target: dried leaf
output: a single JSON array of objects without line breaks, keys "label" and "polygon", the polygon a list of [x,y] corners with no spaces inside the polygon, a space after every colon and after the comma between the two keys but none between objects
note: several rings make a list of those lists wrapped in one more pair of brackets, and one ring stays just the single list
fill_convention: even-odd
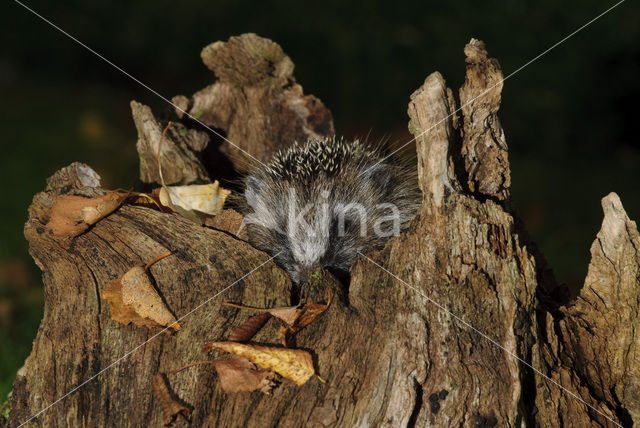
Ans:
[{"label": "dried leaf", "polygon": [[82,218],[84,222],[90,225],[94,224],[98,221],[111,213],[121,205],[123,201],[127,198],[129,194],[115,191],[112,191],[101,197],[92,199],[93,204],[84,207],[81,212]]},{"label": "dried leaf", "polygon": [[273,308],[268,310],[269,313],[278,318],[282,320],[286,323],[290,325],[295,323],[299,309],[296,305],[291,307],[287,307]]},{"label": "dried leaf", "polygon": [[166,133],[171,126],[176,124],[169,121],[161,135],[158,145],[157,162],[158,160],[158,171],[162,187],[160,189],[158,196],[161,204],[172,209],[184,217],[202,225],[208,216],[214,216],[222,210],[225,200],[231,192],[219,186],[218,180],[213,183],[202,185],[167,186],[163,177],[161,161],[162,144],[164,140]]},{"label": "dried leaf", "polygon": [[235,308],[255,311],[264,313],[268,313],[282,320],[288,324],[293,324],[296,319],[296,314],[298,310],[298,306],[285,307],[269,308],[261,308],[239,305],[231,303],[226,302],[221,305]]},{"label": "dried leaf", "polygon": [[287,346],[288,339],[290,335],[291,334],[288,326],[281,325],[277,332],[277,336],[282,346],[287,347],[288,345]]},{"label": "dried leaf", "polygon": [[[121,281],[122,285],[122,293],[123,303],[134,308],[139,315],[153,320],[162,325],[167,326],[175,322],[175,318],[170,312],[151,283],[143,267],[134,267],[123,276]],[[181,327],[176,326],[176,331]]]},{"label": "dried leaf", "polygon": [[128,196],[128,193],[116,191],[112,191],[102,196],[95,198],[87,198],[73,195],[61,196],[55,198],[51,211],[50,219],[46,226],[55,236],[76,236],[88,229],[89,226],[95,223],[117,209]]},{"label": "dried leaf", "polygon": [[154,376],[152,383],[152,392],[154,397],[160,404],[163,416],[163,421],[166,427],[175,422],[180,418],[181,418],[187,421],[191,411],[172,397],[163,375],[159,373]]},{"label": "dried leaf", "polygon": [[295,319],[290,328],[296,332],[307,326],[317,319],[330,305],[330,298],[328,304],[307,303],[302,306],[297,310]]},{"label": "dried leaf", "polygon": [[152,327],[157,325],[150,320],[147,320],[138,316],[134,309],[124,305],[122,298],[122,289],[121,278],[118,278],[107,284],[102,290],[101,294],[103,299],[109,303],[111,319],[126,325],[133,321],[138,325]]},{"label": "dried leaf", "polygon": [[217,214],[222,210],[225,200],[231,192],[219,186],[217,179],[214,183],[203,185],[171,186],[162,186],[159,193],[159,199],[162,205],[167,206],[186,218],[191,220],[199,224],[203,224],[208,216],[213,216]]},{"label": "dried leaf", "polygon": [[220,360],[213,363],[219,376],[221,387],[226,393],[247,392],[258,390],[268,395],[275,386],[277,377],[275,373],[268,371],[258,371],[254,364],[242,357],[236,356],[227,360]]},{"label": "dried leaf", "polygon": [[120,278],[110,282],[102,291],[102,297],[109,302],[112,319],[126,325],[133,322],[137,325],[149,327],[161,326],[170,327],[177,331],[181,328],[156,291],[148,277],[143,267],[134,267]]},{"label": "dried leaf", "polygon": [[206,345],[205,349],[215,349],[234,354],[245,358],[262,368],[273,371],[288,379],[293,381],[300,386],[307,382],[315,373],[311,356],[308,352],[301,350],[243,344],[235,342],[211,342]]},{"label": "dried leaf", "polygon": [[264,326],[271,316],[269,313],[265,312],[258,315],[253,316],[249,318],[241,325],[234,328],[231,332],[228,338],[229,341],[240,342],[247,342]]},{"label": "dried leaf", "polygon": [[[268,309],[244,306],[231,303],[225,303],[222,305],[242,309],[246,309],[270,314],[284,321],[288,327],[282,327],[278,332],[278,336],[283,344],[286,343],[287,336],[296,333],[316,320],[329,306],[331,302],[331,296],[329,293],[327,304],[308,303],[298,306],[272,308]],[[234,340],[230,338],[229,340]]]},{"label": "dried leaf", "polygon": [[156,209],[162,212],[169,213],[175,212],[172,209],[161,204],[159,197],[159,193],[161,189],[160,187],[152,190],[151,193],[131,193],[135,196],[129,199],[129,203],[144,206],[149,208]]},{"label": "dried leaf", "polygon": [[289,338],[313,322],[329,307],[331,300],[331,294],[326,304],[306,303],[297,309],[294,322],[279,328],[277,332],[277,336],[282,344],[286,347]]}]

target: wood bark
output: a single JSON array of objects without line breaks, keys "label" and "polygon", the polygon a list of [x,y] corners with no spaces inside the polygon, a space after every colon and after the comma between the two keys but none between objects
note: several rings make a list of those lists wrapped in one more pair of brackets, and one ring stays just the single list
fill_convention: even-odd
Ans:
[{"label": "wood bark", "polygon": [[[558,287],[508,206],[510,177],[505,136],[497,116],[503,79],[498,62],[488,56],[483,43],[474,39],[466,46],[467,72],[458,102],[440,73],[432,73],[410,97],[408,126],[416,139],[423,204],[408,230],[378,251],[358,258],[346,289],[326,271],[319,281],[340,295],[319,320],[297,334],[295,347],[311,351],[318,375],[299,388],[286,380],[268,396],[260,392],[224,394],[212,366],[201,365],[166,377],[168,388],[178,401],[191,410],[190,423],[194,426],[298,427],[377,426],[631,426],[640,420],[640,346],[636,339],[639,328],[640,235],[615,193],[603,198],[604,221],[591,249],[592,258],[583,290],[575,300],[558,302]],[[25,230],[33,258],[44,273],[45,311],[32,351],[15,380],[8,426],[17,426],[37,414],[28,426],[163,426],[163,409],[150,394],[155,375],[207,357],[202,344],[223,338],[249,314],[220,305],[226,301],[264,307],[289,305],[295,294],[287,275],[263,254],[234,233],[237,215],[229,212],[211,227],[202,227],[180,217],[144,207],[125,205],[73,240],[60,240],[45,231],[53,198],[61,194],[102,195],[98,175],[86,165],[72,164],[50,177],[46,190],[34,196]],[[315,97],[304,96],[292,76],[293,65],[277,44],[250,34],[205,47],[202,58],[220,80],[190,98],[173,98],[206,123],[224,131],[229,139],[261,160],[293,140],[333,133],[330,114]],[[174,254],[150,268],[155,287],[183,327],[178,333],[159,333],[159,329],[120,324],[110,319],[109,308],[100,297],[103,286],[133,267],[169,250]],[[197,125],[183,119],[184,131],[172,135],[166,149],[165,177],[182,184],[209,180],[196,153],[206,139]],[[133,103],[134,116],[140,135],[141,180],[158,183],[155,166],[160,128],[149,109]],[[270,321],[255,341],[274,344],[276,325]],[[241,168],[236,147],[222,145],[222,150]],[[324,287],[304,291],[321,299]]]}]

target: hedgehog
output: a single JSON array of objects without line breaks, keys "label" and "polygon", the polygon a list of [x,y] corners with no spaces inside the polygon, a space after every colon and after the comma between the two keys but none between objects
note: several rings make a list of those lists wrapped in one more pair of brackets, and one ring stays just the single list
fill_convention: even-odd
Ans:
[{"label": "hedgehog", "polygon": [[419,189],[415,166],[411,168],[408,161],[397,156],[387,157],[382,148],[369,146],[359,141],[333,138],[313,138],[302,144],[295,143],[287,149],[276,154],[269,163],[255,169],[244,178],[243,209],[250,244],[274,257],[276,263],[288,272],[294,284],[302,285],[310,273],[319,268],[325,268],[336,273],[347,273],[360,252],[365,253],[382,247],[391,236],[397,236],[413,218],[420,204],[422,195]]}]

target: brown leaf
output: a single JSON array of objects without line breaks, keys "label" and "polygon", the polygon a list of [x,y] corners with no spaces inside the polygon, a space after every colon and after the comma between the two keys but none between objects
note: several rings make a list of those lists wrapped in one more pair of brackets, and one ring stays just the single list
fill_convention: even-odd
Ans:
[{"label": "brown leaf", "polygon": [[152,392],[154,397],[160,404],[163,416],[163,421],[166,427],[175,422],[180,418],[187,422],[191,411],[172,397],[163,374],[157,373],[152,380]]},{"label": "brown leaf", "polygon": [[261,308],[239,305],[231,303],[226,302],[221,305],[235,308],[255,311],[264,313],[268,313],[276,317],[281,319],[288,324],[292,324],[295,322],[298,306],[285,307],[271,308]]},{"label": "brown leaf", "polygon": [[134,267],[120,278],[110,282],[102,291],[102,298],[108,301],[112,319],[126,325],[132,322],[137,325],[149,327],[161,326],[170,327],[177,331],[181,328],[156,291],[148,277],[143,267]]},{"label": "brown leaf", "polygon": [[161,204],[159,197],[159,193],[161,188],[160,187],[152,190],[151,193],[137,193],[134,197],[130,198],[129,203],[137,205],[141,205],[149,208],[156,209],[162,212],[169,213],[175,212],[172,209]]},{"label": "brown leaf", "polygon": [[275,373],[268,371],[258,371],[254,364],[242,357],[236,356],[230,359],[215,361],[214,365],[219,376],[222,389],[227,393],[244,392],[259,390],[268,395],[275,385],[277,377]]},{"label": "brown leaf", "polygon": [[288,379],[293,381],[300,386],[307,382],[315,373],[311,356],[308,352],[301,350],[243,344],[235,342],[209,342],[204,349],[215,349],[234,354],[243,357],[252,362],[261,368],[273,371]]},{"label": "brown leaf", "polygon": [[291,307],[282,307],[269,309],[268,312],[274,316],[282,320],[286,323],[290,325],[295,323],[299,309],[296,305]]},{"label": "brown leaf", "polygon": [[229,341],[240,342],[247,342],[264,326],[271,316],[269,313],[265,312],[260,314],[253,316],[249,318],[241,325],[234,328],[231,332],[228,338]]},{"label": "brown leaf", "polygon": [[83,208],[81,212],[83,221],[90,225],[94,224],[98,221],[111,213],[120,206],[125,199],[129,196],[128,192],[112,191],[101,197],[92,199],[93,203]]},{"label": "brown leaf", "polygon": [[61,196],[55,198],[51,211],[50,219],[46,226],[55,236],[76,236],[85,231],[91,225],[108,215],[120,206],[124,200],[128,197],[128,193],[116,191],[112,191],[102,196],[95,198],[87,198],[73,195]]},{"label": "brown leaf", "polygon": [[314,321],[330,306],[331,296],[329,296],[329,301],[325,304],[307,303],[298,308],[296,312],[294,323],[279,327],[277,332],[277,336],[282,344],[286,348],[288,339],[295,334]]},{"label": "brown leaf", "polygon": [[291,328],[294,333],[309,325],[314,321],[329,307],[330,303],[330,298],[328,304],[307,303],[305,304],[297,310],[294,322],[292,323]]},{"label": "brown leaf", "polygon": [[[327,304],[307,303],[300,306],[283,307],[267,309],[238,305],[231,303],[223,303],[223,305],[242,309],[247,309],[270,314],[284,321],[288,326],[282,327],[278,330],[278,337],[282,344],[286,346],[286,341],[289,336],[295,334],[299,331],[313,322],[328,308],[331,302],[331,294],[329,294]],[[229,340],[240,341],[247,341],[245,340],[235,340],[230,337]]]},{"label": "brown leaf", "polygon": [[133,308],[124,305],[122,298],[122,289],[121,278],[117,278],[109,283],[101,291],[102,299],[106,300],[109,304],[111,319],[126,325],[133,321],[138,325],[152,327],[157,325],[150,320],[148,320],[139,317]]}]

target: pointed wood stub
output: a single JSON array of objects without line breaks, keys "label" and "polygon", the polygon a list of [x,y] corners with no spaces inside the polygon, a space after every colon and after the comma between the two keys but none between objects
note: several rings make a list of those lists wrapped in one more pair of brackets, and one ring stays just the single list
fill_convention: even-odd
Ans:
[{"label": "pointed wood stub", "polygon": [[576,422],[578,426],[616,426],[608,417],[626,426],[636,426],[640,421],[640,344],[638,337],[640,326],[640,236],[635,222],[629,219],[617,194],[611,193],[602,199],[604,217],[601,228],[591,247],[591,260],[583,288],[578,298],[567,307],[562,309],[562,317],[554,320],[548,317],[546,325],[549,347],[542,347],[542,360],[549,368],[549,375],[577,394],[593,408],[555,388],[540,383],[536,397],[541,422],[553,420],[558,413]]},{"label": "pointed wood stub", "polygon": [[467,64],[465,82],[459,92],[463,123],[462,155],[467,176],[466,185],[469,191],[501,200],[507,199],[509,195],[510,173],[506,140],[497,113],[500,107],[503,82],[503,75],[497,60],[489,57],[483,41],[472,39],[464,48]]},{"label": "pointed wood stub", "polygon": [[149,107],[135,101],[131,101],[132,116],[138,133],[138,139],[136,146],[140,162],[140,178],[142,182],[161,184],[160,167],[166,185],[186,185],[196,183],[206,183],[210,181],[207,171],[198,156],[198,152],[202,151],[209,142],[209,137],[206,133],[193,129],[186,129],[182,124],[176,123],[170,126],[161,142],[161,136],[166,125],[161,124],[155,117]]},{"label": "pointed wood stub", "polygon": [[452,189],[456,180],[449,162],[449,147],[455,131],[457,117],[454,113],[455,109],[455,103],[452,92],[446,85],[445,80],[439,72],[434,72],[428,76],[423,85],[412,94],[408,110],[408,114],[410,118],[409,129],[416,139],[418,155],[418,172],[420,179],[420,187],[426,200],[436,207],[442,207],[446,189]]}]

